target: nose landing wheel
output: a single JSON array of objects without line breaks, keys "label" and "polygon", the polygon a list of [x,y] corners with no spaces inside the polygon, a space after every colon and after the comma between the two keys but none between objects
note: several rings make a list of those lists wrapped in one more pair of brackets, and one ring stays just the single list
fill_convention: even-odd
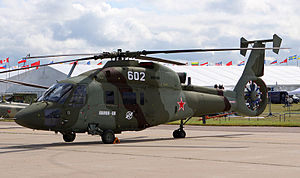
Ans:
[{"label": "nose landing wheel", "polygon": [[76,133],[74,132],[69,132],[67,133],[63,133],[63,140],[66,142],[73,142],[74,141],[76,137]]}]

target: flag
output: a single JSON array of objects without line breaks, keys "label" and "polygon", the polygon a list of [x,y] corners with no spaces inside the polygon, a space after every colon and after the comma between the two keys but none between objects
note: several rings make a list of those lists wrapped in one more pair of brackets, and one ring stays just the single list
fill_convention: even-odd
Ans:
[{"label": "flag", "polygon": [[78,64],[78,61],[74,61],[76,62],[72,62],[69,64],[74,64],[74,63]]},{"label": "flag", "polygon": [[199,62],[192,62],[191,65],[194,66],[199,66]]},{"label": "flag", "polygon": [[6,69],[6,64],[1,66],[0,65],[0,69]]},{"label": "flag", "polygon": [[232,65],[232,61],[231,61],[227,63],[226,66],[231,66]]},{"label": "flag", "polygon": [[240,66],[245,65],[245,61],[242,61],[236,66]]},{"label": "flag", "polygon": [[87,63],[87,65],[90,65],[91,64],[89,60]]},{"label": "flag", "polygon": [[40,61],[38,61],[33,63],[32,62],[31,67],[36,66],[37,66],[36,69],[38,69],[39,64],[40,66]]},{"label": "flag", "polygon": [[7,63],[9,63],[9,57],[3,60],[0,60],[0,64]]},{"label": "flag", "polygon": [[291,56],[287,59],[292,60],[293,60],[293,56]]},{"label": "flag", "polygon": [[277,64],[277,60],[274,60],[274,61],[269,64]]},{"label": "flag", "polygon": [[20,59],[18,62],[18,64],[23,63],[27,62],[26,61],[26,59]]},{"label": "flag", "polygon": [[30,66],[28,65],[23,65],[25,66],[21,66],[21,68],[25,68]]},{"label": "flag", "polygon": [[96,65],[102,65],[102,62],[100,62]]},{"label": "flag", "polygon": [[9,57],[5,59],[4,58],[3,63],[9,63]]},{"label": "flag", "polygon": [[222,60],[221,62],[215,63],[215,66],[222,66]]},{"label": "flag", "polygon": [[297,59],[297,55],[291,56],[293,57],[293,59]]},{"label": "flag", "polygon": [[199,65],[202,66],[206,66],[204,65],[208,66],[208,62],[206,62]]},{"label": "flag", "polygon": [[9,56],[8,58],[1,60],[0,59],[0,64],[7,63],[9,63]]},{"label": "flag", "polygon": [[285,63],[287,63],[287,57],[284,61],[280,62],[280,64]]}]

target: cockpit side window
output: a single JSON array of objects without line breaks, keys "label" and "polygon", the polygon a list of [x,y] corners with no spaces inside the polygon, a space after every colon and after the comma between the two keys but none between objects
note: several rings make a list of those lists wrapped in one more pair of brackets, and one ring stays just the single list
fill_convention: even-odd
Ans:
[{"label": "cockpit side window", "polygon": [[64,83],[58,83],[52,86],[48,89],[45,92],[38,100],[39,101],[43,101],[56,102],[63,103],[70,93],[71,89],[72,91],[73,86],[72,84]]},{"label": "cockpit side window", "polygon": [[70,105],[72,105],[74,107],[79,107],[84,105],[86,101],[86,85],[78,85],[74,91],[74,92],[70,100]]}]

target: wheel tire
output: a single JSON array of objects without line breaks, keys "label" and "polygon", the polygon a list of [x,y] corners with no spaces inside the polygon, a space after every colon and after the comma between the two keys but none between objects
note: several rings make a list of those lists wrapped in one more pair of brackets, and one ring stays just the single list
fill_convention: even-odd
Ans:
[{"label": "wheel tire", "polygon": [[173,137],[176,138],[180,138],[179,135],[180,135],[179,130],[174,130],[173,133]]},{"label": "wheel tire", "polygon": [[178,130],[174,130],[173,133],[173,137],[176,138],[185,138],[186,134],[187,133],[183,130],[177,129]]},{"label": "wheel tire", "polygon": [[73,142],[74,141],[76,137],[76,133],[74,132],[68,132],[70,133],[63,134],[63,140],[66,142]]},{"label": "wheel tire", "polygon": [[179,133],[179,138],[185,138],[186,136],[186,132],[184,130],[180,130]]},{"label": "wheel tire", "polygon": [[104,144],[112,144],[114,142],[115,138],[114,132],[111,130],[105,130],[107,131],[103,131],[105,132],[101,135],[102,141]]}]

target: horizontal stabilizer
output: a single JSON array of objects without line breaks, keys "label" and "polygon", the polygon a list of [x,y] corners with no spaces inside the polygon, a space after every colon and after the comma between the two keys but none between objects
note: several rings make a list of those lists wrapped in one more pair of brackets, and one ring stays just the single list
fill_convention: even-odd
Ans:
[{"label": "horizontal stabilizer", "polygon": [[[279,47],[280,49],[282,39],[277,35],[275,33],[273,36],[273,39],[257,40],[247,41],[243,36],[240,40],[240,48],[247,48],[249,44],[262,43],[273,42],[273,52],[277,54],[279,53]],[[240,54],[244,56],[246,55],[247,49],[242,49],[241,51],[240,49]]]}]

